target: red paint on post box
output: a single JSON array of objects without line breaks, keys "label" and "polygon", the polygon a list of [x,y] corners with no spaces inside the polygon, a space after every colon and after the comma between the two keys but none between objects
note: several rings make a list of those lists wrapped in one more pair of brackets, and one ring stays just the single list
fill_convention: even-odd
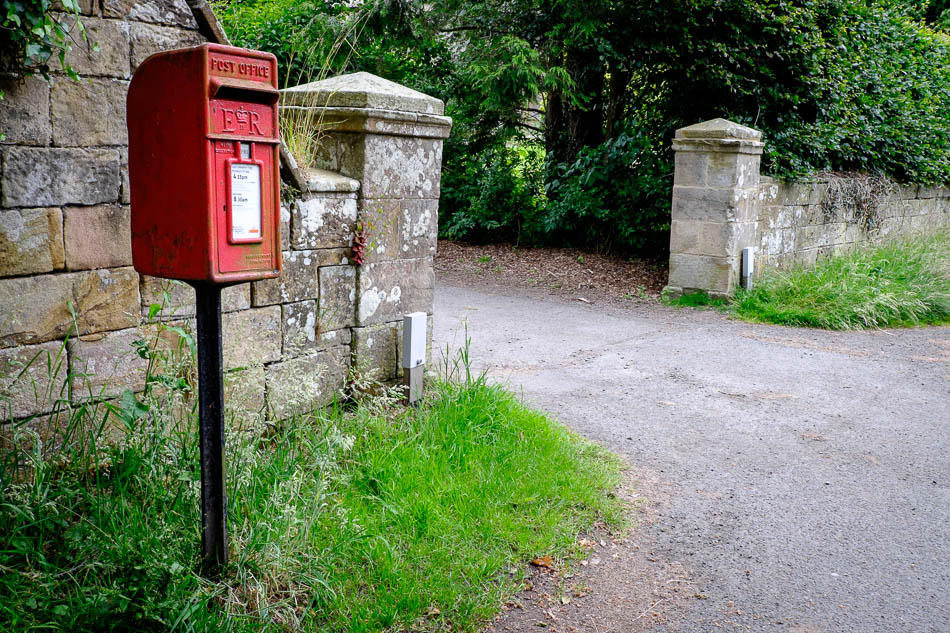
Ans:
[{"label": "red paint on post box", "polygon": [[208,43],[197,47],[159,53],[143,61],[133,77],[127,98],[133,265],[138,272],[158,277],[227,284],[279,276],[281,267],[277,86],[276,57],[267,53]]}]

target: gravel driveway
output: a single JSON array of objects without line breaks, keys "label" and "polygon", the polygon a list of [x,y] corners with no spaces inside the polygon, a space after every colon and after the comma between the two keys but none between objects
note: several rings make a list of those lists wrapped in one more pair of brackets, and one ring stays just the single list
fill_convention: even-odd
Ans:
[{"label": "gravel driveway", "polygon": [[[585,436],[628,458],[651,511],[627,542],[606,545],[604,565],[583,569],[591,594],[542,612],[513,608],[496,623],[495,630],[524,630],[533,624],[563,631],[651,631],[950,632],[950,328],[836,333],[747,324],[717,313],[642,305],[625,308],[583,303],[526,291],[482,287],[441,279],[436,291],[434,342],[439,349],[461,346],[466,323],[475,365]],[[673,597],[656,590],[665,583],[688,587]]]}]

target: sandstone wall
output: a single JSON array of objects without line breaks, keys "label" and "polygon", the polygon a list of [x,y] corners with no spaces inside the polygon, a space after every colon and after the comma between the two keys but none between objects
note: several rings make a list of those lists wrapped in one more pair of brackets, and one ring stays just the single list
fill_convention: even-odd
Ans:
[{"label": "sandstone wall", "polygon": [[[83,3],[84,23],[100,52],[75,51],[70,62],[84,77],[80,83],[58,74],[50,81],[0,76],[7,97],[0,104],[0,127],[5,134],[0,156],[0,422],[38,418],[91,399],[114,398],[127,389],[142,390],[146,363],[135,351],[136,343],[155,329],[142,323],[149,320],[187,331],[194,329],[194,292],[184,283],[140,277],[131,266],[125,94],[136,65],[153,52],[226,39],[203,0],[89,0]],[[359,76],[354,90],[385,107],[364,107],[359,114],[375,127],[353,128],[333,141],[333,151],[346,150],[346,164],[325,165],[327,170],[299,169],[283,150],[282,229],[284,273],[280,278],[231,287],[225,290],[223,324],[227,391],[232,410],[281,416],[329,401],[344,385],[348,371],[355,366],[390,381],[398,375],[398,323],[406,311],[432,312],[433,271],[442,144],[452,122],[441,116],[442,102],[379,79],[370,86]],[[356,233],[368,237],[364,266],[356,265],[351,251]],[[425,126],[418,123],[417,102],[439,110]],[[398,119],[405,124],[394,130],[384,126]],[[333,80],[353,85],[353,77]],[[391,100],[387,89],[404,100]]]},{"label": "sandstone wall", "polygon": [[871,179],[821,181],[809,183],[788,183],[763,179],[759,194],[756,242],[762,268],[785,268],[794,263],[813,265],[818,258],[891,237],[950,227],[950,188],[904,185]]},{"label": "sandstone wall", "polygon": [[769,269],[785,268],[796,263],[813,266],[818,258],[879,240],[950,226],[950,188],[901,185],[879,178],[835,178],[809,183],[787,183],[760,176],[760,157],[764,147],[759,131],[720,118],[678,130],[673,145],[676,155],[672,208],[669,284],[665,292],[673,296],[701,290],[715,296],[729,296],[739,281],[742,250],[752,246],[755,254],[755,276]]}]

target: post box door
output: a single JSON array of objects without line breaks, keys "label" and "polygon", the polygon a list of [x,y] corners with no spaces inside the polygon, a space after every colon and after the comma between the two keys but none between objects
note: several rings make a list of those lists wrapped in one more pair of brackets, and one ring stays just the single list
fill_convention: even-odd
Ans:
[{"label": "post box door", "polygon": [[272,187],[268,186],[274,177],[274,146],[269,143],[218,139],[211,141],[214,156],[216,207],[214,231],[218,255],[218,268],[221,273],[232,273],[273,267],[277,214],[278,204]]}]

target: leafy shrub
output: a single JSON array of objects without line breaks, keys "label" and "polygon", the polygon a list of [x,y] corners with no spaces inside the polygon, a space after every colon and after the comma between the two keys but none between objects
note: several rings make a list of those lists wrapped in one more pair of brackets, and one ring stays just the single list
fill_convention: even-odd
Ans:
[{"label": "leafy shrub", "polygon": [[643,70],[637,91],[650,112],[662,112],[662,118],[675,126],[721,116],[762,129],[766,140],[765,169],[785,178],[826,170],[882,172],[899,180],[923,182],[950,181],[950,38],[921,25],[906,3],[889,0],[819,0],[727,2],[716,0],[693,0],[683,3],[641,3],[637,28],[648,35],[638,39],[637,57]]},{"label": "leafy shrub", "polygon": [[543,218],[543,227],[550,241],[601,250],[625,252],[662,250],[668,242],[670,223],[670,205],[673,167],[670,151],[661,147],[643,128],[632,127],[595,148],[584,148],[572,165],[558,165],[547,187],[550,202]]},{"label": "leafy shrub", "polygon": [[[78,80],[79,74],[67,63],[66,56],[76,42],[87,41],[87,35],[79,15],[79,0],[61,0],[58,10],[52,0],[0,0],[0,29],[13,47],[19,57],[16,68],[28,74],[40,74],[48,80],[52,62],[58,61],[60,67],[72,78]],[[95,50],[99,50],[95,44],[89,44]],[[65,12],[54,14],[54,9]]]},{"label": "leafy shrub", "polygon": [[440,232],[445,238],[475,241],[511,240],[517,243],[535,244],[543,240],[544,233],[542,219],[545,204],[544,185],[544,150],[536,145],[524,144],[490,148],[474,156],[461,155],[454,169],[448,169],[443,174]]},{"label": "leafy shrub", "polygon": [[301,1],[297,0],[251,0],[243,2],[216,0],[214,4],[215,11],[232,41],[239,46],[269,51],[277,57],[280,78],[283,86],[292,86],[320,79],[321,72],[327,69],[338,72],[345,68],[350,46],[339,46],[345,39],[344,35],[353,31],[354,13],[343,3],[330,0]]}]

